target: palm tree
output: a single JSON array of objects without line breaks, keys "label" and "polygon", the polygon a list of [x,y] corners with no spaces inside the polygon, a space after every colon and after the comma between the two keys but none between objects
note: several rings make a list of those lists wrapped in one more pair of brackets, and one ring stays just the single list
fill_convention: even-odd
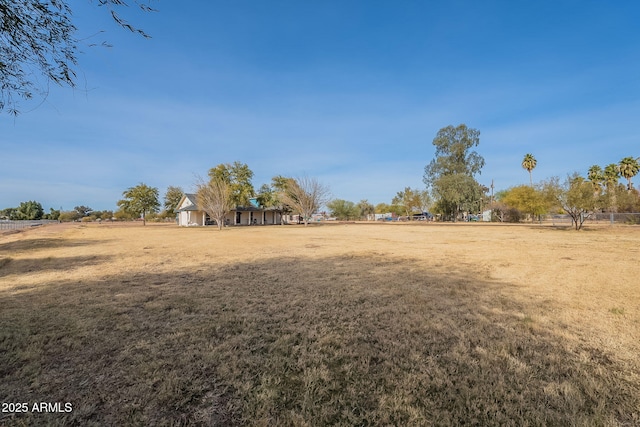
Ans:
[{"label": "palm tree", "polygon": [[605,185],[607,189],[607,194],[609,198],[610,202],[610,207],[615,213],[616,209],[616,195],[615,191],[620,177],[620,173],[619,168],[617,164],[610,164],[605,167],[603,175]]},{"label": "palm tree", "polygon": [[537,160],[535,158],[532,154],[529,153],[524,156],[524,158],[522,162],[522,167],[528,171],[530,176],[530,183],[533,188],[532,180],[532,176],[531,171],[535,168],[537,164]]},{"label": "palm tree", "polygon": [[640,170],[640,164],[639,160],[632,157],[624,157],[620,162],[618,166],[620,174],[626,179],[628,180],[628,184],[627,188],[629,192],[633,188],[631,180]]},{"label": "palm tree", "polygon": [[602,192],[602,185],[604,181],[604,173],[602,169],[599,165],[594,165],[589,168],[588,173],[588,179],[592,184],[594,188],[594,192],[598,195]]}]

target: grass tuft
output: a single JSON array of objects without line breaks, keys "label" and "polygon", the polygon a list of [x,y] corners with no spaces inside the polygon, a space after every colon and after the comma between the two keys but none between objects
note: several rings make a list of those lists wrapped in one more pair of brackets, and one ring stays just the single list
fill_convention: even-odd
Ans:
[{"label": "grass tuft", "polygon": [[0,268],[2,268],[9,264],[12,260],[12,258],[10,257],[2,257],[4,258],[0,258]]}]

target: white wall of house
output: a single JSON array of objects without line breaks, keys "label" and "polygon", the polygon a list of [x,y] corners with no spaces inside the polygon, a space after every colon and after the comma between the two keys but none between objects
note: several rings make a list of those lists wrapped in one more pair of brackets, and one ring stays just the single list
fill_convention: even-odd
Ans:
[{"label": "white wall of house", "polygon": [[199,211],[185,211],[179,212],[178,221],[179,226],[200,226],[204,225],[204,219],[205,217],[203,212]]},{"label": "white wall of house", "polygon": [[186,226],[187,224],[187,212],[179,212],[178,215],[178,225],[181,226]]},{"label": "white wall of house", "polygon": [[[272,225],[281,223],[281,216],[279,212],[272,211],[241,211],[240,219],[240,223],[236,223],[236,211],[232,211],[225,216],[225,225],[250,225],[252,218],[255,220],[254,225]],[[206,214],[202,211],[184,211],[178,213],[178,225],[183,226],[201,226],[205,224]]]},{"label": "white wall of house", "polygon": [[273,211],[265,211],[264,214],[265,218],[265,222],[263,223],[270,225],[276,224],[280,224],[281,222],[281,216],[279,212]]}]

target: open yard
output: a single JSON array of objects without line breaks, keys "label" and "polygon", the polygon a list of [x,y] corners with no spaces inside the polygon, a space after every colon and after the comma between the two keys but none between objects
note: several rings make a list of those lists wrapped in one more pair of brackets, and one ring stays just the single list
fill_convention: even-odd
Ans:
[{"label": "open yard", "polygon": [[[600,227],[579,232],[534,225],[343,224],[312,226],[237,227],[219,232],[213,228],[179,228],[173,225],[62,224],[0,236],[0,425],[250,425],[267,426],[376,425],[640,426],[640,227]],[[26,402],[26,413],[11,413],[10,409]],[[51,403],[40,413],[40,402]]]}]

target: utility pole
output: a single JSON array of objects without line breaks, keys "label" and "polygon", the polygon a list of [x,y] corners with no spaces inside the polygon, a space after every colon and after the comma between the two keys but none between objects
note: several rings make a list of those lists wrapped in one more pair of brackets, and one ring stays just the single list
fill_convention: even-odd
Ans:
[{"label": "utility pole", "polygon": [[491,187],[490,186],[491,190],[491,206],[493,206],[494,187],[494,182],[492,178]]}]

